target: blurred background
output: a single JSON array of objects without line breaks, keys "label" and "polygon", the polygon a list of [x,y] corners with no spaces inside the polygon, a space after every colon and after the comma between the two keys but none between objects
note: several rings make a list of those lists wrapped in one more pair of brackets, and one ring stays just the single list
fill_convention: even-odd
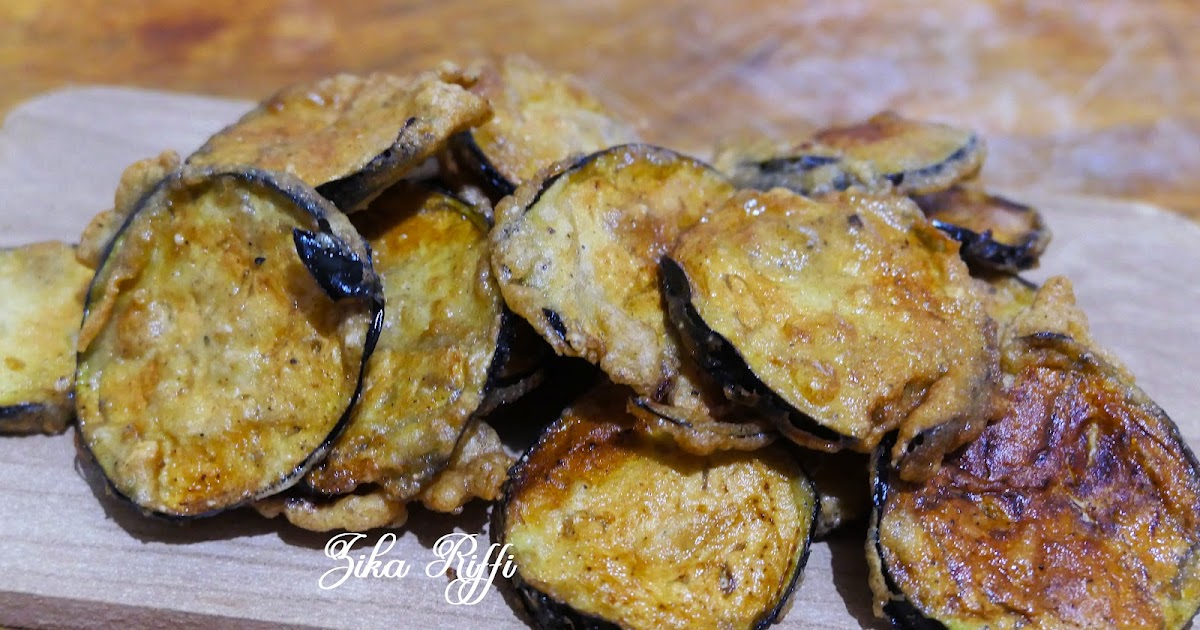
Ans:
[{"label": "blurred background", "polygon": [[1200,218],[1200,4],[1195,0],[1057,2],[1051,1],[934,0],[923,2],[845,0],[835,1],[649,2],[634,0],[387,1],[247,0],[4,0],[0,5],[0,114],[39,92],[68,85],[115,84],[252,99],[263,98],[285,84],[340,71],[417,71],[446,59],[465,63],[480,55],[524,53],[552,69],[576,73],[619,110],[639,118],[649,140],[705,154],[717,140],[754,133],[799,137],[814,126],[858,120],[884,108],[983,130],[991,148],[983,177],[996,187],[1136,198]]}]

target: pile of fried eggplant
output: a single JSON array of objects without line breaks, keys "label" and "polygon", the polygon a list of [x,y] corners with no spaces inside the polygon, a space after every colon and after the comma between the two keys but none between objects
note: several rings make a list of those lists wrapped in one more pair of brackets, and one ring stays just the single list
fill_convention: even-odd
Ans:
[{"label": "pile of fried eggplant", "polygon": [[[788,612],[814,539],[863,524],[876,615],[913,628],[1184,627],[1200,606],[1200,466],[1174,425],[1114,356],[1095,343],[1065,277],[1036,286],[1018,275],[1036,265],[1051,236],[1038,210],[989,193],[978,182],[986,145],[975,132],[889,113],[799,140],[772,138],[721,147],[709,161],[639,142],[638,132],[576,80],[511,57],[411,76],[341,75],[283,89],[182,160],[171,152],[129,166],[108,210],[93,218],[76,245],[41,243],[0,253],[0,433],[62,432],[73,422],[81,459],[101,472],[112,492],[149,516],[185,520],[245,507],[317,532],[401,526],[412,504],[453,514],[474,498],[493,501],[491,534],[513,557],[512,593],[531,623],[542,628],[764,628]],[[499,435],[516,424],[539,434],[517,459]]]}]

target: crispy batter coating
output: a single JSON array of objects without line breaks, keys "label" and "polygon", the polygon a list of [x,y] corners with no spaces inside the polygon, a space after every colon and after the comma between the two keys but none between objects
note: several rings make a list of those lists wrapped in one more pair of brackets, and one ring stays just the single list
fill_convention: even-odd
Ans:
[{"label": "crispy batter coating", "polygon": [[1013,377],[1004,394],[1010,407],[1002,419],[988,427],[980,438],[948,459],[934,477],[921,485],[894,480],[885,466],[877,464],[874,566],[877,613],[927,617],[957,628],[1080,627],[1183,627],[1200,605],[1200,470],[1170,419],[1144,394],[1084,346],[1058,333],[1042,333],[1013,344],[1014,362],[1005,368]]},{"label": "crispy batter coating", "polygon": [[706,389],[696,370],[686,368],[680,346],[668,326],[658,283],[657,262],[676,237],[708,214],[710,209],[734,192],[732,186],[719,174],[702,163],[660,148],[630,144],[603,151],[575,163],[563,163],[522,187],[498,206],[497,225],[492,232],[492,264],[509,307],[529,321],[560,355],[581,357],[600,366],[615,382],[629,385],[640,396],[655,402],[680,407],[675,413],[701,422],[717,415],[710,405],[725,404],[719,390]]},{"label": "crispy batter coating", "polygon": [[[82,441],[117,492],[145,511],[180,517],[205,515],[277,492],[295,482],[323,454],[356,395],[363,364],[375,337],[380,296],[365,244],[344,216],[296,178],[257,171],[208,172],[188,171],[167,178],[137,205],[102,264],[91,289],[79,341],[80,355],[75,394]],[[299,255],[297,230],[306,230],[342,263],[327,277]],[[331,299],[326,282],[346,280],[342,274],[355,275],[357,296]]]},{"label": "crispy batter coating", "polygon": [[498,499],[513,459],[504,449],[499,437],[490,425],[482,421],[476,421],[468,425],[457,445],[448,465],[438,473],[430,485],[423,489],[420,498],[423,505],[430,510],[447,513],[459,513],[467,503],[476,498],[491,502]]},{"label": "crispy batter coating", "polygon": [[85,228],[76,251],[77,260],[91,270],[98,268],[107,247],[142,197],[149,193],[166,176],[177,169],[180,164],[178,155],[173,151],[167,151],[154,158],[150,158],[133,163],[123,171],[114,196],[114,205],[112,209],[104,211],[95,216]]},{"label": "crispy batter coating", "polygon": [[817,506],[811,485],[789,453],[773,447],[750,454],[730,450],[702,458],[675,450],[669,441],[653,440],[637,433],[625,409],[626,391],[605,383],[572,405],[540,438],[514,470],[497,527],[518,568],[517,584],[541,624],[569,615],[594,621],[598,618],[625,628],[762,628],[777,616],[804,564]]},{"label": "crispy batter coating", "polygon": [[248,166],[293,174],[316,189],[346,213],[363,209],[369,201],[439,151],[451,135],[486,121],[491,113],[486,101],[464,89],[473,80],[449,64],[439,70],[414,77],[401,77],[380,73],[361,76],[342,74],[283,89],[232,125],[218,133],[186,161],[191,165]]},{"label": "crispy batter coating", "polygon": [[340,530],[360,532],[383,527],[401,527],[406,523],[408,516],[407,503],[389,498],[382,490],[374,489],[370,491],[340,496],[325,500],[316,499],[312,497],[287,494],[272,496],[255,502],[252,507],[267,519],[283,516],[293,525],[302,529],[318,532]]},{"label": "crispy batter coating", "polygon": [[494,190],[502,195],[509,194],[519,185],[533,179],[542,169],[567,158],[589,154],[609,147],[638,141],[637,131],[610,111],[572,76],[549,73],[525,56],[512,56],[483,66],[472,91],[488,100],[493,110],[493,118],[457,139],[460,160],[479,170]]},{"label": "crispy batter coating", "polygon": [[[714,332],[735,350],[744,366],[731,376],[760,383],[781,401],[789,420],[780,424],[786,435],[800,443],[829,451],[845,446],[864,452],[873,449],[888,431],[900,430],[893,458],[902,462],[903,477],[916,479],[931,475],[944,453],[974,438],[992,414],[998,371],[996,331],[973,287],[965,265],[957,256],[957,244],[929,224],[907,198],[843,194],[816,201],[779,188],[771,192],[741,191],[706,221],[683,235],[669,257],[683,271],[699,326]],[[690,329],[702,350],[711,344],[704,331]]]},{"label": "crispy batter coating", "polygon": [[76,339],[82,315],[84,295],[93,272],[76,261],[74,248],[66,243],[45,242],[0,251],[0,295],[4,296],[0,306],[0,433],[57,433],[63,431],[74,414],[72,394],[74,380]]},{"label": "crispy batter coating", "polygon": [[415,496],[449,460],[465,426],[484,401],[493,362],[500,348],[503,304],[488,263],[488,240],[472,208],[449,196],[414,186],[396,188],[377,200],[368,211],[354,216],[355,223],[371,246],[376,271],[382,279],[385,302],[384,328],[364,374],[363,392],[345,430],[335,442],[327,458],[311,470],[304,481],[312,490],[329,495],[347,494],[364,484],[379,485],[391,499],[406,501]]}]

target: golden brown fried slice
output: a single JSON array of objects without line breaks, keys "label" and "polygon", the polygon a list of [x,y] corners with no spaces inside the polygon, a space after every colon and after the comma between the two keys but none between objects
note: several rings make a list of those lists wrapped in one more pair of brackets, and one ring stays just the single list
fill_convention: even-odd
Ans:
[{"label": "golden brown fried slice", "polygon": [[493,512],[498,542],[508,544],[517,573],[513,580],[538,627],[605,627],[604,622],[624,628],[764,628],[780,617],[804,567],[818,506],[811,483],[787,451],[773,446],[754,453],[728,451],[701,458],[675,449],[669,441],[654,440],[638,433],[624,407],[629,393],[606,382],[577,401],[551,425],[515,466],[502,503]]},{"label": "golden brown fried slice", "polygon": [[956,183],[974,177],[981,168],[985,154],[984,140],[971,131],[941,124],[904,118],[892,112],[881,112],[861,124],[824,130],[814,136],[815,142],[838,151],[848,160],[869,164],[877,175],[891,184],[896,192],[903,194],[924,194],[946,189]]},{"label": "golden brown fried slice", "polygon": [[948,190],[927,195],[915,196],[914,200],[933,223],[962,244],[960,255],[970,264],[986,270],[1013,273],[1036,267],[1040,257],[1049,243],[1051,234],[1039,212],[1031,207],[1016,203],[974,187],[956,186]]},{"label": "golden brown fried slice", "polygon": [[487,99],[494,111],[491,120],[454,138],[456,159],[461,167],[478,173],[494,195],[501,197],[512,193],[517,186],[533,179],[542,169],[567,158],[588,154],[613,146],[638,141],[637,132],[611,112],[573,77],[549,73],[524,56],[513,56],[485,65],[472,91]]},{"label": "golden brown fried slice", "polygon": [[793,146],[769,140],[725,147],[716,153],[715,164],[741,187],[763,190],[781,187],[806,195],[815,196],[851,189],[879,192],[894,191],[901,194],[925,194],[944,190],[977,174],[983,163],[985,149],[982,139],[972,132],[937,123],[907,119],[890,112],[883,112],[858,125],[821,130],[810,139]]},{"label": "golden brown fried slice", "polygon": [[178,517],[206,515],[276,493],[296,482],[324,453],[344,421],[357,393],[363,367],[379,329],[382,298],[365,243],[343,215],[295,177],[252,170],[217,172],[187,170],[167,177],[138,203],[105,256],[90,291],[78,343],[80,351],[75,393],[81,441],[117,492],[144,511]]},{"label": "golden brown fried slice", "polygon": [[353,219],[372,247],[375,268],[382,280],[386,306],[383,332],[367,366],[362,394],[348,425],[324,460],[304,478],[310,489],[326,495],[349,494],[362,485],[379,485],[391,499],[406,501],[415,496],[448,461],[468,420],[484,403],[492,373],[502,362],[503,304],[488,264],[488,240],[480,218],[466,205],[452,197],[414,186],[396,188],[377,200],[369,210]]},{"label": "golden brown fried slice", "polygon": [[216,134],[186,162],[198,166],[250,166],[293,174],[312,186],[346,213],[363,209],[373,198],[439,151],[451,135],[486,121],[491,113],[486,101],[464,89],[472,81],[458,69],[448,65],[437,71],[409,78],[376,73],[365,76],[343,74],[283,89],[231,126]]},{"label": "golden brown fried slice", "polygon": [[63,431],[74,414],[72,392],[74,380],[76,339],[82,315],[84,295],[93,272],[76,261],[74,248],[66,243],[45,242],[0,251],[0,330],[0,433],[57,433]]},{"label": "golden brown fried slice", "polygon": [[914,204],[905,198],[840,194],[816,201],[782,189],[767,192],[741,191],[703,222],[684,234],[663,264],[665,290],[672,315],[700,362],[725,384],[726,390],[775,414],[785,435],[801,444],[827,451],[847,447],[863,452],[871,451],[889,431],[900,430],[893,454],[905,478],[920,479],[933,473],[943,454],[975,437],[992,414],[998,371],[996,328],[977,296],[964,263],[957,257],[957,244],[928,223]]},{"label": "golden brown fried slice", "polygon": [[1008,412],[971,444],[946,460],[936,475],[921,485],[896,480],[885,461],[876,461],[873,527],[869,546],[877,611],[902,625],[926,627],[930,621],[956,628],[1079,627],[1184,627],[1200,604],[1200,468],[1170,419],[1151,400],[1083,345],[1059,333],[1043,332],[1014,341],[1006,353]]},{"label": "golden brown fried slice", "polygon": [[667,150],[643,145],[628,145],[605,150],[573,163],[562,163],[538,180],[525,185],[499,205],[496,228],[492,231],[492,264],[509,307],[529,321],[560,355],[581,357],[600,366],[615,382],[629,385],[641,398],[681,408],[674,413],[704,422],[716,414],[709,406],[713,399],[723,399],[719,391],[706,391],[695,370],[687,371],[679,344],[669,331],[658,286],[657,260],[680,233],[703,219],[712,207],[734,192],[727,180],[705,164]]}]

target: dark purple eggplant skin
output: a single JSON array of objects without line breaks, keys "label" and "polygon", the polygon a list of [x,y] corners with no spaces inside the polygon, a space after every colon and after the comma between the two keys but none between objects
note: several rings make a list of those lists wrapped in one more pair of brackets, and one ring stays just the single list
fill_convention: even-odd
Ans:
[{"label": "dark purple eggplant skin", "polygon": [[414,147],[419,146],[419,138],[413,138],[410,129],[417,120],[416,117],[408,119],[389,148],[373,158],[369,162],[356,172],[335,180],[321,184],[316,187],[316,192],[347,214],[363,209],[373,199],[402,178],[404,167],[410,165],[415,152]]},{"label": "dark purple eggplant skin", "polygon": [[454,135],[450,140],[450,153],[459,167],[473,174],[479,178],[482,187],[495,204],[500,199],[513,193],[516,189],[519,182],[512,182],[502,175],[489,159],[475,140],[471,131],[464,131]]},{"label": "dark purple eggplant skin", "polygon": [[967,159],[971,153],[980,150],[981,142],[978,135],[972,134],[968,141],[940,162],[916,170],[891,173],[885,173],[881,175],[896,187],[901,187],[907,181],[939,176],[943,171],[955,163]]},{"label": "dark purple eggplant skin", "polygon": [[[366,366],[381,333],[384,320],[384,304],[382,286],[370,260],[355,256],[361,287],[336,286],[347,281],[345,277],[334,278],[322,277],[325,267],[307,260],[297,241],[297,254],[309,272],[332,300],[361,299],[367,304],[371,315],[371,324],[368,330],[355,388],[345,410],[321,444],[290,472],[261,493],[240,503],[193,515],[179,515],[150,510],[138,505],[132,498],[119,491],[103,472],[76,425],[76,447],[80,462],[99,472],[104,479],[109,493],[145,516],[169,522],[184,522],[211,517],[226,511],[247,505],[256,500],[276,493],[296,484],[311,467],[322,460],[346,426],[361,393]],[[318,234],[333,239],[336,250],[350,252],[349,248],[334,231],[327,218],[337,208],[302,181],[292,175],[253,168],[205,168],[185,167],[166,176],[140,199],[106,247],[84,301],[85,321],[103,268],[135,219],[172,186],[186,185],[197,179],[234,178],[277,192],[295,203],[297,207],[316,220]],[[342,261],[335,269],[344,271],[346,262]],[[363,245],[369,255],[371,249],[363,239]],[[77,354],[77,365],[81,364],[81,355]]]},{"label": "dark purple eggplant skin", "polygon": [[990,233],[980,234],[969,229],[932,219],[933,225],[961,244],[960,249],[960,256],[973,270],[977,269],[1008,274],[1015,274],[1035,267],[1038,263],[1044,244],[1040,239],[1031,239],[1024,243],[1016,246],[1003,244],[993,239]]},{"label": "dark purple eggplant skin", "polygon": [[797,410],[772,391],[752,372],[742,357],[729,341],[708,326],[691,303],[692,293],[690,283],[682,267],[667,255],[660,262],[660,279],[670,319],[677,331],[684,348],[697,360],[700,365],[722,385],[727,397],[736,402],[757,408],[773,420],[785,436],[803,433],[831,443],[849,446],[852,441],[821,425],[807,415]]},{"label": "dark purple eggplant skin", "polygon": [[[805,186],[804,181],[805,174],[822,167],[840,165],[841,159],[835,156],[801,154],[796,156],[773,158],[758,162],[745,162],[738,164],[737,169],[732,175],[733,181],[740,187],[766,191],[778,187],[786,188],[803,195],[812,195],[815,191]],[[856,178],[841,170],[829,185],[832,190],[842,191],[847,189],[858,182]]]},{"label": "dark purple eggplant skin", "polygon": [[960,257],[968,264],[972,272],[995,273],[1014,275],[1037,266],[1040,257],[1049,243],[1049,232],[1040,216],[1034,208],[996,195],[987,195],[991,202],[1018,212],[1032,213],[1035,220],[1035,231],[1026,235],[1022,242],[1017,244],[1006,244],[995,240],[990,232],[982,233],[929,216],[939,208],[938,193],[928,195],[915,195],[911,198],[930,218],[932,224],[949,236],[960,243]]},{"label": "dark purple eggplant skin", "polygon": [[882,607],[894,627],[915,630],[946,630],[946,626],[939,621],[927,617],[903,594],[890,576],[884,557],[879,535],[878,525],[882,510],[887,501],[890,471],[889,458],[896,439],[895,434],[891,434],[879,446],[872,455],[872,506],[868,531],[868,539],[869,549],[878,557],[886,587],[892,598]]}]

